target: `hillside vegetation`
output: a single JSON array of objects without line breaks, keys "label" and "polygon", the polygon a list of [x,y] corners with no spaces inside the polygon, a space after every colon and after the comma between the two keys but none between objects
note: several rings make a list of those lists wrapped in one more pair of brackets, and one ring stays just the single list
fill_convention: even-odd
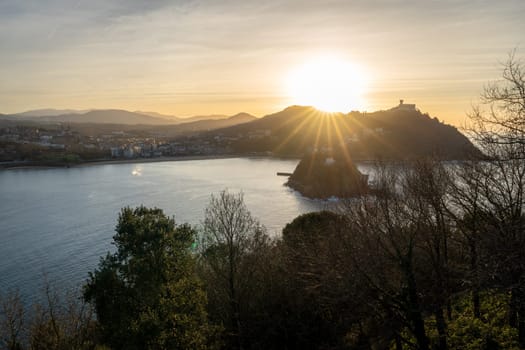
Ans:
[{"label": "hillside vegetation", "polygon": [[282,111],[245,124],[215,131],[211,134],[234,138],[240,135],[254,135],[249,138],[239,138],[231,143],[237,152],[271,152],[277,155],[291,155],[300,156],[314,150],[328,150],[348,152],[352,158],[361,160],[378,159],[411,159],[431,155],[443,159],[465,159],[481,155],[475,147],[465,136],[454,127],[443,123],[416,109],[393,108],[389,110],[370,113],[351,112],[350,114],[321,112],[312,107],[292,106]]}]

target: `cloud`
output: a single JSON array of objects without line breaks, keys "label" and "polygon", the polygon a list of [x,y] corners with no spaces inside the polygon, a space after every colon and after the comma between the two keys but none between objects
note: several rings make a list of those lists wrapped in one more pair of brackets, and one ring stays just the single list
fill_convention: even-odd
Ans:
[{"label": "cloud", "polygon": [[399,35],[398,41],[413,39],[417,33],[426,34],[433,28],[451,27],[473,22],[486,24],[509,21],[514,22],[520,19],[518,8],[525,11],[525,6],[522,0],[510,0],[495,2],[487,0],[449,0],[431,1],[409,0],[290,0],[286,1],[212,0],[177,1],[163,0],[115,0],[111,1],[95,0],[26,0],[22,1],[0,0],[0,19],[5,29],[0,34],[0,46],[8,52],[31,52],[95,44],[117,45],[121,43],[143,47],[151,37],[151,47],[158,43],[165,45],[169,42],[179,45],[227,50],[260,47],[271,49],[299,46],[309,42],[315,45],[322,41],[327,42],[341,43],[340,37],[361,37]]},{"label": "cloud", "polygon": [[103,17],[110,17],[140,13],[144,13],[173,4],[184,5],[188,1],[150,0],[114,0],[110,1],[98,0],[26,0],[22,1],[12,0],[2,0],[0,3],[0,9],[3,17],[10,16],[17,16],[29,13],[35,13],[55,15],[62,15],[83,13],[87,15],[95,15]]},{"label": "cloud", "polygon": [[[400,80],[447,78],[460,74],[462,79],[477,79],[485,74],[487,65],[501,59],[509,49],[520,44],[520,36],[525,30],[525,23],[522,19],[525,8],[524,0],[286,0],[111,0],[0,0],[0,52],[0,106],[9,102],[1,96],[14,91],[30,91],[43,94],[55,93],[88,95],[96,91],[111,93],[133,89],[134,96],[157,91],[177,91],[192,93],[196,91],[273,91],[281,74],[306,56],[325,51],[334,51],[373,68],[381,79],[393,84]],[[476,72],[469,69],[475,62]]]},{"label": "cloud", "polygon": [[89,39],[89,35],[112,24],[116,20],[121,17],[146,14],[173,3],[167,0],[148,1],[144,0],[123,0],[107,1],[95,0],[91,1],[83,0],[26,0],[22,1],[10,0],[0,0],[0,16],[4,29],[0,35],[0,43],[4,49],[14,49],[21,50],[35,48],[39,49],[48,48],[52,49],[58,46],[67,45],[79,40]]}]

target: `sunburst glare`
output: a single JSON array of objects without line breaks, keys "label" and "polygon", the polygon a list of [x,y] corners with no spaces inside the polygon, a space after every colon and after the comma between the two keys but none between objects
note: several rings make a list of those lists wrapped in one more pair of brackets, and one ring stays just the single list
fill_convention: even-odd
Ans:
[{"label": "sunburst glare", "polygon": [[364,96],[367,88],[367,80],[366,75],[361,67],[346,61],[333,57],[321,57],[302,64],[291,71],[286,80],[286,90],[292,104],[303,105],[310,105],[327,112],[347,112],[351,110],[363,110],[365,106]]}]

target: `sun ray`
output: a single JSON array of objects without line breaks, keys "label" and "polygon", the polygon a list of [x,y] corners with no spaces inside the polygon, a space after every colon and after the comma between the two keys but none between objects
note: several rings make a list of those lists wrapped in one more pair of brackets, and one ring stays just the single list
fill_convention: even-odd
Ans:
[{"label": "sun ray", "polygon": [[[316,153],[320,145],[320,139],[322,130],[325,128],[326,120],[325,118],[321,118],[320,123],[320,124],[317,128],[316,136],[313,147],[312,153],[311,157],[312,156],[313,158],[315,151]],[[310,162],[310,165],[308,171],[308,177],[312,173],[314,164],[314,162]]]},{"label": "sun ray", "polygon": [[321,124],[317,129],[316,135],[313,147],[314,150],[317,150],[319,147],[321,135],[321,132],[323,128],[324,120],[323,121],[322,119]]},{"label": "sun ray", "polygon": [[347,146],[343,135],[340,129],[338,124],[334,124],[333,128],[336,134],[337,138],[339,142],[340,152],[342,152],[343,157],[346,162],[348,163],[352,163],[352,158],[349,152],[348,146]]},{"label": "sun ray", "polygon": [[[376,133],[372,133],[368,136],[372,139],[385,146],[385,150],[389,148],[393,150],[401,155],[401,151],[398,147],[387,141],[387,138],[383,137],[379,137]],[[354,117],[353,120],[357,126],[361,128],[362,129],[369,129],[369,126],[368,126],[363,123],[356,117]],[[368,154],[370,150],[365,148]],[[369,142],[363,144],[369,145]]]},{"label": "sun ray", "polygon": [[333,153],[334,147],[332,139],[332,128],[333,120],[330,116],[329,118],[324,118],[327,119],[327,124],[328,124],[326,128],[327,140],[327,146],[330,150],[331,153]]},{"label": "sun ray", "polygon": [[364,94],[367,87],[367,83],[363,69],[349,62],[332,57],[321,57],[307,62],[293,70],[287,78],[286,87],[289,95],[293,104],[308,105],[312,105],[318,109],[329,112],[346,111],[364,108]]},{"label": "sun ray", "polygon": [[309,121],[309,116],[311,116],[312,111],[310,110],[305,110],[297,116],[297,119],[301,118],[301,120],[298,125],[294,127],[294,128],[283,140],[280,144],[275,147],[274,152],[277,153],[295,136],[298,132],[306,126],[308,125]]}]

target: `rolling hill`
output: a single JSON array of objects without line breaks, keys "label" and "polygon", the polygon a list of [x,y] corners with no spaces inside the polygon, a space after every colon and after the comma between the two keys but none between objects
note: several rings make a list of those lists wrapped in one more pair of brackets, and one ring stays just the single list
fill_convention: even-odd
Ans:
[{"label": "rolling hill", "polygon": [[31,110],[19,113],[13,114],[11,116],[22,117],[31,117],[29,118],[38,117],[45,117],[62,115],[69,114],[82,114],[90,111],[88,110],[84,110],[62,109],[56,109],[48,108],[46,109],[41,109]]},{"label": "rolling hill", "polygon": [[29,120],[33,120],[41,122],[84,123],[117,124],[138,125],[136,124],[158,125],[169,124],[174,122],[167,119],[140,114],[123,110],[112,109],[108,110],[94,110],[83,113],[75,113],[55,115],[45,116],[37,116],[39,117],[28,115],[18,116],[19,119]]},{"label": "rolling hill", "polygon": [[[0,118],[5,119],[25,121],[50,122],[55,123],[59,122],[66,123],[84,123],[107,124],[136,125],[173,125],[187,123],[192,123],[202,121],[217,121],[230,119],[231,116],[215,114],[211,115],[202,115],[187,117],[184,118],[152,112],[130,112],[125,110],[113,109],[84,111],[70,110],[46,109],[41,109],[6,115],[0,115]],[[225,127],[235,124],[230,122],[218,123],[219,127]]]},{"label": "rolling hill", "polygon": [[205,132],[213,130],[235,126],[245,124],[250,122],[257,121],[256,117],[247,113],[238,113],[237,115],[219,119],[206,119],[172,125],[168,125],[160,127],[152,127],[151,130],[156,130],[166,136],[178,136],[184,134],[189,134],[199,132]]},{"label": "rolling hill", "polygon": [[187,117],[179,117],[172,115],[167,115],[155,112],[150,112],[136,111],[133,113],[136,113],[153,117],[167,119],[174,123],[186,123],[199,121],[204,120],[214,120],[227,119],[231,116],[221,114],[203,115],[199,115]]},{"label": "rolling hill", "polygon": [[348,114],[321,112],[312,107],[292,106],[283,110],[248,123],[213,131],[212,134],[233,139],[232,146],[237,152],[271,152],[277,155],[291,155],[300,156],[314,149],[335,152],[347,152],[355,159],[405,159],[431,155],[444,159],[461,159],[482,155],[469,140],[453,126],[445,124],[414,108],[410,109],[396,107],[389,110],[368,113],[352,112]]},{"label": "rolling hill", "polygon": [[467,138],[454,127],[443,123],[416,109],[414,105],[401,105],[390,109],[370,113],[352,112],[347,114],[322,112],[312,107],[304,106],[292,106],[259,119],[245,112],[229,117],[219,115],[194,117],[185,119],[169,116],[148,112],[139,113],[122,110],[94,110],[89,112],[37,117],[14,115],[0,116],[4,123],[22,122],[77,123],[78,127],[96,134],[122,130],[158,137],[173,138],[192,135],[208,141],[212,140],[219,147],[224,147],[240,154],[269,154],[298,157],[316,150],[338,154],[345,153],[357,160],[390,159],[399,160],[431,155],[443,159],[461,159],[482,155]]}]

